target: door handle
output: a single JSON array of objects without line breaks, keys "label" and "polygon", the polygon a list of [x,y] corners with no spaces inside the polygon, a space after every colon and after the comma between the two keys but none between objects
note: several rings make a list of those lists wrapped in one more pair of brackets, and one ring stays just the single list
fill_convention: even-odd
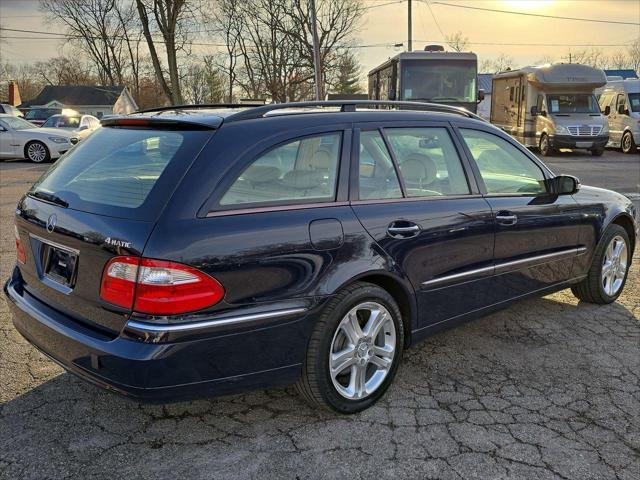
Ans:
[{"label": "door handle", "polygon": [[516,224],[519,218],[514,214],[510,212],[506,212],[498,212],[495,217],[498,224],[506,226],[512,226]]},{"label": "door handle", "polygon": [[[419,233],[420,229],[419,225],[404,221],[394,222],[389,226],[387,231],[391,236],[408,237],[414,236]],[[401,226],[397,224],[405,224]]]}]

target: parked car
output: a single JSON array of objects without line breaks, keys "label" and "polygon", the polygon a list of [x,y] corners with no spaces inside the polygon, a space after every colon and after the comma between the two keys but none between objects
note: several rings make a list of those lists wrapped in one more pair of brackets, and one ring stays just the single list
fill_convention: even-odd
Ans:
[{"label": "parked car", "polygon": [[632,202],[616,192],[581,185],[575,177],[556,175],[523,145],[468,111],[448,106],[410,102],[379,102],[374,105],[408,110],[356,110],[373,102],[347,101],[268,105],[254,108],[217,110],[172,107],[112,118],[43,175],[18,203],[15,220],[17,263],[5,287],[17,330],[37,348],[80,377],[128,396],[162,401],[293,383],[310,403],[348,414],[369,407],[385,393],[397,371],[404,349],[433,333],[533,295],[538,296],[569,287],[580,300],[603,305],[615,301],[623,290],[637,240],[638,218]]},{"label": "parked car", "polygon": [[78,142],[78,137],[73,134],[62,129],[39,128],[22,118],[5,114],[0,114],[0,158],[8,159],[15,158],[24,158],[36,163],[44,162],[58,158]]},{"label": "parked car", "polygon": [[33,108],[28,110],[24,116],[24,118],[32,123],[37,126],[42,126],[46,121],[50,117],[54,115],[65,114],[69,115],[78,114],[75,110],[63,108]]},{"label": "parked car", "polygon": [[609,146],[619,148],[625,153],[636,153],[640,144],[640,79],[628,79],[608,82],[599,99],[600,108],[608,119],[610,135]]},{"label": "parked car", "polygon": [[62,128],[67,130],[75,135],[81,140],[85,138],[99,128],[100,128],[100,120],[91,115],[85,115],[75,114],[71,115],[57,114],[48,118],[42,127],[57,128]]},{"label": "parked car", "polygon": [[6,114],[18,117],[22,117],[24,116],[22,112],[14,106],[13,106],[9,104],[1,104],[0,102],[0,114]]}]

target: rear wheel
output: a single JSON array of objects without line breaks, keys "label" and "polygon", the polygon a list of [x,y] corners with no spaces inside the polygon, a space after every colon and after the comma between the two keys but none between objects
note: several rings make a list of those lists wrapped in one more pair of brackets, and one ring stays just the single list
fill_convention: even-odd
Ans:
[{"label": "rear wheel", "polygon": [[50,160],[50,154],[49,150],[45,144],[39,141],[33,141],[28,143],[25,147],[25,157],[31,161],[35,163],[39,163],[46,162]]},{"label": "rear wheel", "polygon": [[599,304],[607,304],[616,300],[621,293],[625,284],[631,260],[628,234],[625,229],[618,225],[610,225],[596,249],[588,275],[582,282],[572,287],[573,294],[582,301]]},{"label": "rear wheel", "polygon": [[404,334],[400,312],[396,302],[388,292],[373,284],[358,282],[342,290],[329,302],[311,335],[301,377],[297,384],[297,389],[305,399],[313,405],[325,407],[341,413],[354,413],[370,407],[386,392],[397,371],[403,350]]},{"label": "rear wheel", "polygon": [[623,152],[628,154],[631,153],[635,153],[637,149],[637,144],[636,146],[632,133],[628,131],[624,133],[621,142],[621,148]]},{"label": "rear wheel", "polygon": [[604,148],[595,148],[590,150],[592,156],[602,156],[604,152]]},{"label": "rear wheel", "polygon": [[542,156],[551,156],[553,152],[553,150],[550,144],[547,134],[542,134],[542,135],[539,142],[539,150]]}]

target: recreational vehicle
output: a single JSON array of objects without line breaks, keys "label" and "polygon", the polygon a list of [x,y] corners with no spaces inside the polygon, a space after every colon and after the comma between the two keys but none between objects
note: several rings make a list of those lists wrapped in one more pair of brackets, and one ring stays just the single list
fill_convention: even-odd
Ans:
[{"label": "recreational vehicle", "polygon": [[606,76],[602,70],[579,64],[555,64],[542,66],[530,66],[517,70],[502,72],[493,77],[490,121],[513,136],[527,147],[539,148],[541,154],[545,156],[552,154],[561,148],[587,149],[595,156],[602,155],[609,138],[609,129],[606,117],[602,115],[593,90],[606,84]]},{"label": "recreational vehicle", "polygon": [[476,112],[478,102],[484,98],[483,92],[479,92],[477,86],[477,55],[469,52],[445,52],[440,45],[429,45],[422,51],[403,52],[393,57],[368,73],[368,88],[369,100],[395,100],[429,102],[463,107],[472,112]]},{"label": "recreational vehicle", "polygon": [[599,103],[601,111],[608,118],[609,130],[609,142],[608,146],[622,149],[623,153],[637,153],[637,149],[640,144],[640,79],[621,79],[608,82],[600,97]]}]

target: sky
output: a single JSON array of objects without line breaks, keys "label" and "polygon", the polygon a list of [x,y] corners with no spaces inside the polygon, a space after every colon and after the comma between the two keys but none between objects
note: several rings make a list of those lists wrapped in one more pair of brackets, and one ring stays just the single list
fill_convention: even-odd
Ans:
[{"label": "sky", "polygon": [[[472,51],[478,54],[479,62],[504,54],[515,59],[514,66],[533,64],[546,57],[560,61],[572,51],[584,50],[588,46],[599,48],[606,54],[613,53],[640,36],[640,26],[541,18],[532,16],[516,15],[461,8],[452,5],[513,11],[522,13],[574,17],[623,22],[640,22],[640,0],[441,0],[412,0],[414,50],[422,49],[425,44],[444,43],[443,37],[460,31],[470,42]],[[407,46],[407,0],[362,0],[367,8],[364,21],[354,43],[358,45],[371,45],[403,43]],[[48,21],[38,9],[38,0],[0,0],[0,24],[7,28],[57,32],[62,32],[63,28]],[[50,59],[65,50],[63,43],[53,40],[11,39],[0,42],[0,53],[4,62],[30,62]],[[404,49],[385,45],[364,47],[357,50],[364,73]],[[199,53],[213,53],[216,47],[198,47],[193,50]],[[4,36],[36,36],[32,34],[0,32]],[[511,45],[512,44],[556,44],[560,46]]]}]

